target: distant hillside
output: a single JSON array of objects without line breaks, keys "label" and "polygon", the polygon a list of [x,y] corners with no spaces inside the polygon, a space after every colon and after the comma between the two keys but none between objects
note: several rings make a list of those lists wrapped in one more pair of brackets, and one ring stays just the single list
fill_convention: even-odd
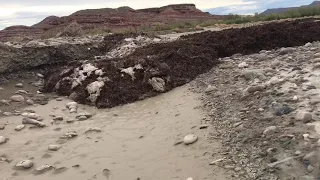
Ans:
[{"label": "distant hillside", "polygon": [[320,1],[315,1],[309,5],[299,6],[301,7],[296,7],[280,8],[268,9],[265,11],[259,14],[266,15],[274,14],[276,13],[281,14],[291,10],[295,10],[302,7],[309,7],[320,6]]},{"label": "distant hillside", "polygon": [[117,29],[135,27],[146,25],[162,24],[166,24],[196,20],[202,20],[219,19],[224,16],[215,16],[197,9],[194,4],[175,4],[157,8],[140,9],[136,10],[129,7],[122,7],[114,9],[110,8],[80,10],[68,16],[60,17],[54,16],[50,16],[38,23],[30,27],[24,26],[20,26],[8,27],[1,31],[0,32],[0,41],[6,41],[12,39],[12,37],[20,36],[27,36],[33,38],[39,38],[43,33],[50,32],[58,32],[75,22],[80,25],[83,30],[98,29],[110,30]]}]

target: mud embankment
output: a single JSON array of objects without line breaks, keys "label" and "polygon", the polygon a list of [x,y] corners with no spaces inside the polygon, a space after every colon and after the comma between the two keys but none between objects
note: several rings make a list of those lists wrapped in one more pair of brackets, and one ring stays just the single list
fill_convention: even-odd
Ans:
[{"label": "mud embankment", "polygon": [[101,37],[103,36],[91,37],[67,38],[62,39],[62,38],[42,40],[34,40],[27,42],[19,42],[11,43],[9,42],[0,44],[0,74],[6,74],[22,70],[35,69],[39,67],[50,67],[51,65],[55,65],[72,64],[73,61],[92,59],[96,56],[103,55],[114,47],[126,37],[132,35],[110,35],[112,36]]},{"label": "mud embankment", "polygon": [[281,47],[285,47],[303,45],[308,42],[320,40],[320,22],[312,19],[301,20],[267,24],[265,25],[240,29],[230,29],[218,32],[206,32],[182,37],[177,41],[166,43],[154,44],[138,49],[133,53],[123,58],[114,58],[106,60],[94,61],[90,61],[85,64],[74,64],[52,72],[47,76],[44,90],[47,92],[55,91],[62,95],[72,95],[78,101],[82,103],[95,105],[99,107],[111,107],[131,102],[148,97],[153,96],[189,82],[197,76],[209,70],[219,62],[218,58],[231,56],[238,53],[244,54],[255,53],[261,50],[269,50]]}]

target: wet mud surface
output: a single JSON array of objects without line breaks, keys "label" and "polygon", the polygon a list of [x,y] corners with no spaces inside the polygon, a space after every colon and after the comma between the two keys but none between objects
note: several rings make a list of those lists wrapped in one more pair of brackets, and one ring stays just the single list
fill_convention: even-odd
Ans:
[{"label": "wet mud surface", "polygon": [[[261,50],[268,50],[281,47],[297,46],[320,39],[320,22],[311,19],[300,20],[269,24],[239,29],[230,29],[218,32],[205,32],[181,37],[179,40],[167,43],[153,44],[138,49],[133,53],[126,57],[122,58],[116,58],[100,61],[89,61],[96,67],[104,71],[103,76],[98,76],[93,73],[87,77],[77,88],[71,88],[72,84],[68,81],[62,80],[71,75],[77,67],[81,67],[80,63],[60,68],[48,73],[43,91],[48,92],[56,91],[60,95],[69,95],[74,92],[77,94],[77,101],[81,103],[94,105],[98,107],[106,108],[128,103],[132,102],[159,94],[160,92],[155,91],[152,85],[145,81],[146,75],[150,79],[154,77],[161,78],[165,83],[164,92],[191,81],[198,75],[206,72],[219,63],[218,58],[223,57],[231,56],[238,53],[243,54],[255,53]],[[86,89],[89,84],[97,80],[99,77],[107,79],[99,91],[100,95],[94,103],[88,100],[89,93]],[[123,73],[118,69],[132,67],[139,64],[143,69],[134,69],[135,79]],[[158,72],[153,75],[148,72],[150,69]],[[169,71],[163,70],[162,65],[168,66]],[[60,88],[56,90],[55,86],[60,81]],[[65,72],[63,74],[61,68]]]}]

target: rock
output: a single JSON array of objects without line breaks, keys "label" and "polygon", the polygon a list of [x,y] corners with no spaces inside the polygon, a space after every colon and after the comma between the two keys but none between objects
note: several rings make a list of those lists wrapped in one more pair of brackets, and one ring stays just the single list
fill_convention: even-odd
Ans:
[{"label": "rock", "polygon": [[293,101],[296,101],[294,102],[298,101],[298,96],[294,96],[293,99]]},{"label": "rock", "polygon": [[27,169],[31,168],[34,164],[31,160],[24,160],[22,161],[21,161],[15,165],[16,168],[23,169]]},{"label": "rock", "polygon": [[194,180],[192,179],[194,178],[191,177],[187,178],[187,180]]},{"label": "rock", "polygon": [[0,86],[0,91],[3,91],[5,89],[1,87]]},{"label": "rock", "polygon": [[3,115],[8,116],[12,116],[12,113],[10,112],[3,112]]},{"label": "rock", "polygon": [[70,99],[74,101],[77,101],[79,97],[79,96],[76,92],[72,92],[69,96],[69,100]]},{"label": "rock", "polygon": [[37,75],[37,77],[41,78],[45,78],[43,77],[45,76],[39,73],[35,74]]},{"label": "rock", "polygon": [[276,108],[275,113],[275,115],[280,116],[284,115],[289,114],[293,111],[294,111],[294,109],[287,106],[281,106],[283,107]]},{"label": "rock", "polygon": [[270,134],[278,131],[278,127],[276,126],[270,126],[266,128],[263,132],[264,135],[269,135]]},{"label": "rock", "polygon": [[193,134],[188,134],[190,135],[185,136],[183,141],[185,145],[186,144],[187,145],[192,144],[198,140],[198,137],[197,136]]},{"label": "rock", "polygon": [[58,116],[54,118],[53,119],[53,120],[58,121],[62,121],[64,118],[62,116]]},{"label": "rock", "polygon": [[25,112],[21,114],[21,116],[26,117],[28,117],[29,113],[27,112]]},{"label": "rock", "polygon": [[251,86],[246,89],[245,92],[252,93],[259,91],[262,91],[265,87],[261,85],[256,85],[258,86]]},{"label": "rock", "polygon": [[41,166],[36,168],[33,172],[34,175],[37,175],[42,174],[52,169],[53,169],[55,168],[51,165],[46,165],[48,164]]},{"label": "rock", "polygon": [[78,117],[77,117],[79,121],[84,121],[88,119],[88,117],[84,116],[80,116]]},{"label": "rock", "polygon": [[92,117],[93,115],[91,113],[83,112],[84,113],[80,113],[75,117],[78,118],[82,116],[86,117],[87,119]]},{"label": "rock", "polygon": [[56,145],[49,145],[48,148],[48,150],[53,151],[58,151],[61,147],[62,146]]},{"label": "rock", "polygon": [[313,57],[316,58],[320,58],[320,53],[316,53],[316,55],[315,53]]},{"label": "rock", "polygon": [[15,130],[18,131],[20,131],[25,128],[25,125],[19,125],[17,126],[16,126]]},{"label": "rock", "polygon": [[307,167],[308,172],[312,172],[314,169],[314,167],[313,166],[309,164]]},{"label": "rock", "polygon": [[27,118],[23,118],[22,120],[22,124],[28,124],[35,125],[39,127],[44,127],[47,126],[43,123],[39,121],[33,119]]},{"label": "rock", "polygon": [[15,87],[22,88],[23,86],[23,84],[21,83],[17,83],[15,86]]},{"label": "rock", "polygon": [[28,118],[37,120],[41,118],[40,117],[38,114],[34,113],[29,113],[27,116]]},{"label": "rock", "polygon": [[310,123],[308,122],[312,121],[312,114],[309,112],[304,111],[300,111],[296,114],[296,118],[295,116],[296,120],[304,121],[302,122],[306,123]]},{"label": "rock", "polygon": [[295,49],[290,47],[286,48],[281,48],[279,54],[281,55],[290,54],[288,53],[293,53]]},{"label": "rock", "polygon": [[210,85],[209,85],[208,86],[205,90],[205,93],[209,93],[216,90],[218,89],[214,86]]},{"label": "rock", "polygon": [[14,93],[16,94],[28,94],[28,92],[24,90],[19,90]]},{"label": "rock", "polygon": [[155,90],[159,92],[164,92],[165,90],[165,81],[162,79],[157,77],[153,77],[153,78],[149,80],[149,82],[152,86],[154,89]]},{"label": "rock", "polygon": [[240,68],[246,68],[250,66],[246,63],[246,62],[242,62],[237,66]]},{"label": "rock", "polygon": [[315,151],[313,151],[307,154],[303,157],[303,160],[307,160],[310,161],[316,157],[317,156],[317,152]]},{"label": "rock", "polygon": [[72,113],[77,113],[77,109],[75,108],[71,108],[69,112]]},{"label": "rock", "polygon": [[63,101],[63,98],[59,97],[55,99],[57,100],[55,101]]},{"label": "rock", "polygon": [[29,105],[34,105],[34,101],[31,99],[27,99],[26,103]]},{"label": "rock", "polygon": [[0,100],[0,104],[5,105],[10,105],[9,101],[7,100]]},{"label": "rock", "polygon": [[0,125],[0,130],[4,130],[5,129],[5,125],[1,124]]},{"label": "rock", "polygon": [[0,145],[6,143],[8,139],[3,136],[0,136]]},{"label": "rock", "polygon": [[75,108],[79,107],[77,106],[79,105],[75,102],[70,102],[68,103],[67,103],[66,107],[70,109]]},{"label": "rock", "polygon": [[97,132],[98,133],[103,131],[99,128],[97,127],[93,127],[95,128],[89,128],[84,132],[86,133],[93,132]]},{"label": "rock", "polygon": [[14,95],[10,97],[10,101],[11,100],[14,102],[23,102],[25,100],[23,96],[21,95]]},{"label": "rock", "polygon": [[74,131],[70,131],[68,132],[59,138],[64,139],[69,139],[73,138],[77,136],[77,133]]},{"label": "rock", "polygon": [[272,61],[270,65],[271,68],[278,68],[276,67],[280,66],[281,62],[278,60],[276,59]]},{"label": "rock", "polygon": [[67,121],[66,119],[66,123],[74,123],[75,121],[76,120],[72,120],[68,119]]},{"label": "rock", "polygon": [[316,63],[320,63],[320,58],[316,58],[311,62]]},{"label": "rock", "polygon": [[255,70],[245,70],[242,75],[246,80],[252,80],[257,78],[259,79],[263,79],[265,78],[263,70],[253,69]]}]

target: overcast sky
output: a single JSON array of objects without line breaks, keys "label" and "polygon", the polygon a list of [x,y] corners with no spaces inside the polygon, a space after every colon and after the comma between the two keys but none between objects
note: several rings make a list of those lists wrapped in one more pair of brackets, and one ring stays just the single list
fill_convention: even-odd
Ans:
[{"label": "overcast sky", "polygon": [[202,10],[217,14],[227,14],[231,13],[248,14],[252,14],[256,12],[260,12],[268,8],[294,6],[298,6],[306,4],[310,4],[313,0],[49,0],[51,1],[43,0],[0,0],[0,29],[13,25],[32,25],[51,15],[62,16],[68,15],[78,10],[84,9],[101,8],[109,7],[114,8],[122,6],[129,6],[135,9],[154,7],[158,7],[170,4],[187,3],[191,3],[196,4],[197,7]]}]

